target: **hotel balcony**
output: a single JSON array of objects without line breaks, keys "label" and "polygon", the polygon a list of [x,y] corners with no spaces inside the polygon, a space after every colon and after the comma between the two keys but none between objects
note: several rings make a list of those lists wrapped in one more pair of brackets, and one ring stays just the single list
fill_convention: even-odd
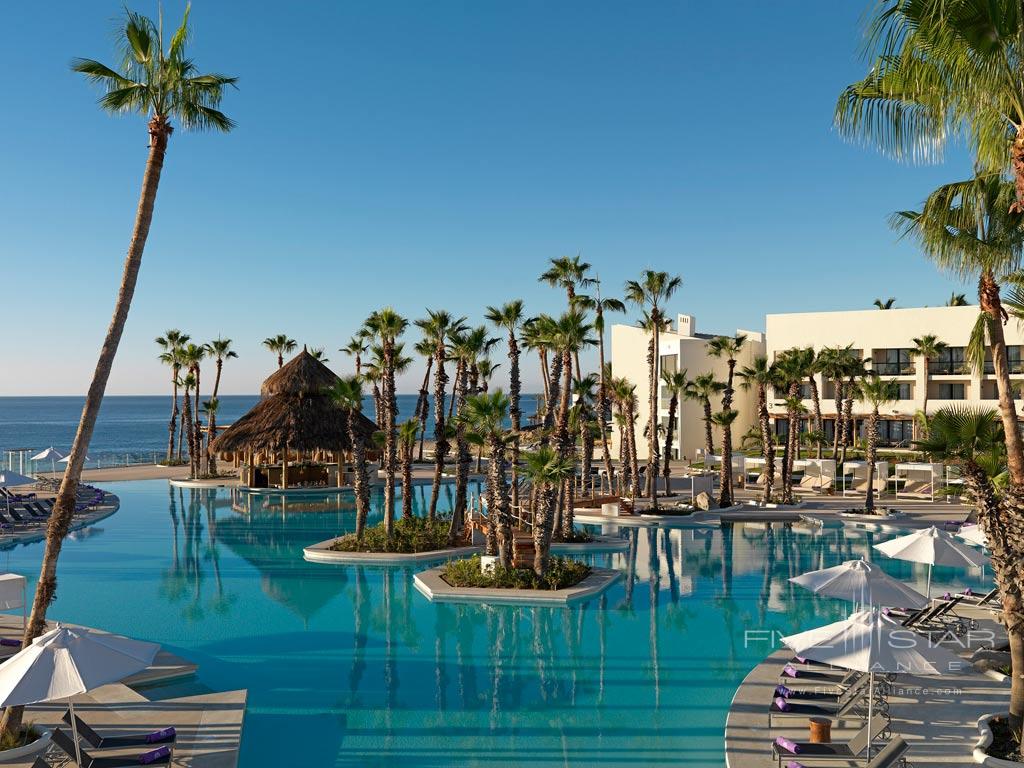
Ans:
[{"label": "hotel balcony", "polygon": [[916,369],[914,363],[910,362],[886,362],[872,361],[871,366],[871,370],[882,376],[894,376],[913,375]]}]

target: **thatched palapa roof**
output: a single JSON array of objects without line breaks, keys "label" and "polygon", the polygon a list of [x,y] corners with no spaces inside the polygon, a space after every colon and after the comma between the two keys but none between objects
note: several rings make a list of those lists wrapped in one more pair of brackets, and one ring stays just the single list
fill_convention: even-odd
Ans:
[{"label": "thatched palapa roof", "polygon": [[[337,451],[350,449],[346,411],[337,407],[324,391],[338,380],[337,375],[305,350],[265,380],[261,390],[262,400],[210,443],[209,451],[218,453],[244,451],[281,451],[285,449],[304,451],[320,450]],[[370,444],[377,425],[360,413],[357,417],[357,431],[366,444]]]}]

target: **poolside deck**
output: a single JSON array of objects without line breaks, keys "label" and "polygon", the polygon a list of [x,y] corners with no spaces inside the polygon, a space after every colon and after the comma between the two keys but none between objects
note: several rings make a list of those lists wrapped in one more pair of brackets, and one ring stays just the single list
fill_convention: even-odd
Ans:
[{"label": "poolside deck", "polygon": [[[979,736],[976,721],[983,715],[1006,710],[1009,698],[1009,684],[980,672],[966,672],[962,674],[933,677],[899,676],[889,699],[893,731],[906,739],[910,746],[907,759],[917,768],[935,768],[973,763],[972,751]],[[792,655],[787,648],[773,653],[749,673],[737,690],[729,710],[725,732],[725,755],[727,768],[778,768],[771,752],[771,743],[778,736],[804,740],[808,738],[807,720],[796,718],[776,720],[769,730],[767,711],[772,692],[779,681],[779,670]],[[848,739],[861,723],[856,719],[833,724],[832,737],[836,742]],[[983,629],[1002,631],[984,612],[964,610],[963,614],[977,617]]]}]

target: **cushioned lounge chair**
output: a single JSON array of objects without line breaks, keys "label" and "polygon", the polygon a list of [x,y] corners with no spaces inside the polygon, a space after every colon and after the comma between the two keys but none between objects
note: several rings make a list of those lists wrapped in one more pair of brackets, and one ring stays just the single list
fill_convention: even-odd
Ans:
[{"label": "cushioned lounge chair", "polygon": [[[79,751],[81,755],[81,768],[133,768],[140,765],[162,766],[171,764],[173,750],[170,745],[154,746],[154,750],[145,750],[139,754],[132,754],[113,756],[95,756],[80,747]],[[55,728],[51,735],[51,741],[73,761],[77,758],[74,737],[59,728]],[[154,759],[146,760],[143,755],[154,753],[158,748],[162,754]]]},{"label": "cushioned lounge chair", "polygon": [[[145,734],[139,734],[103,737],[94,730],[81,718],[75,715],[75,723],[79,736],[89,743],[92,747],[99,749],[118,748],[136,746],[145,747],[149,745],[155,748],[162,744],[173,744],[177,738],[173,728],[160,730]],[[63,718],[64,722],[71,726],[71,716],[70,711],[66,711]]]},{"label": "cushioned lounge chair", "polygon": [[889,729],[889,723],[882,715],[875,715],[870,726],[866,725],[847,742],[820,743],[806,742],[791,742],[797,748],[795,752],[776,741],[772,746],[773,753],[781,767],[783,760],[793,759],[801,763],[842,760],[852,761],[865,752],[869,741],[878,737]]}]

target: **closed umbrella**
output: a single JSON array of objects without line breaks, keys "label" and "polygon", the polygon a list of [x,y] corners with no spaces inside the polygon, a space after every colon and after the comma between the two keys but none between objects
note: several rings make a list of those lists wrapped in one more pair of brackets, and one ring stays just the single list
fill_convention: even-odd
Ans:
[{"label": "closed umbrella", "polygon": [[930,599],[930,593],[933,565],[939,565],[961,567],[981,567],[986,564],[987,558],[976,550],[958,540],[950,533],[934,526],[875,545],[874,548],[892,558],[913,562],[928,564],[927,595]]},{"label": "closed umbrella", "polygon": [[56,474],[55,465],[56,461],[65,459],[65,455],[51,446],[30,458],[32,462],[49,460],[51,463],[51,470],[53,474]]},{"label": "closed umbrella", "polygon": [[[914,633],[875,608],[858,612],[841,621],[782,638],[782,642],[800,656],[822,663],[869,674],[869,700],[868,724],[873,719],[874,677],[875,672],[909,673],[916,675],[939,675],[962,671],[969,668],[969,663],[931,641],[929,637]],[[867,759],[870,763],[871,746],[869,741]]]},{"label": "closed umbrella", "polygon": [[0,665],[0,706],[5,707],[68,699],[76,752],[76,762],[81,765],[75,716],[71,697],[117,681],[148,668],[159,649],[159,645],[82,628],[58,627],[38,637],[27,647]]},{"label": "closed umbrella", "polygon": [[865,605],[892,606],[918,609],[928,604],[928,599],[912,588],[888,575],[878,566],[863,559],[847,561],[837,566],[809,572],[788,580],[817,594],[841,599]]}]

